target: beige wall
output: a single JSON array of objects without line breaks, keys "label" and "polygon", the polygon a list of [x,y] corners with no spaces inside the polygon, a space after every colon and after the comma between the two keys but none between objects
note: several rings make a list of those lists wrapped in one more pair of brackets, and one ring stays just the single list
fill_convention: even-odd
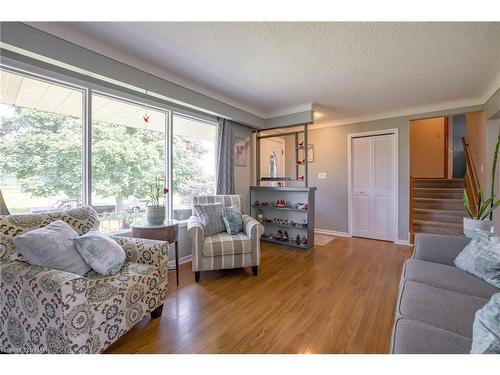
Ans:
[{"label": "beige wall", "polygon": [[480,185],[483,191],[485,191],[487,180],[487,166],[486,153],[487,155],[486,135],[485,131],[486,125],[485,117],[482,111],[470,112],[466,114],[466,140],[469,146],[476,171]]},{"label": "beige wall", "polygon": [[446,178],[445,152],[447,152],[446,135],[446,122],[444,117],[433,118],[411,121],[410,126],[410,174],[416,178]]}]

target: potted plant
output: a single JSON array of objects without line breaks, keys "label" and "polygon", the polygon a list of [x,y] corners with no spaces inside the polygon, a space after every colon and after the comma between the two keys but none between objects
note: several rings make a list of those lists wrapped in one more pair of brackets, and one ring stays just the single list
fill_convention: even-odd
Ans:
[{"label": "potted plant", "polygon": [[466,190],[464,190],[464,207],[471,218],[464,217],[463,220],[464,234],[468,236],[472,236],[476,229],[484,230],[490,232],[493,225],[493,212],[500,204],[500,200],[495,200],[495,193],[494,195],[495,187],[496,171],[500,141],[500,130],[499,132],[495,149],[492,170],[492,176],[490,196],[486,199],[484,199],[482,191],[479,191],[477,205],[475,209],[476,214],[474,215]]},{"label": "potted plant", "polygon": [[[161,185],[162,179],[158,178],[155,178],[155,183],[150,185],[150,190],[148,194],[149,198],[148,203],[146,207],[146,220],[149,224],[154,225],[158,225],[162,224],[165,220],[166,216],[165,201],[165,197],[169,190],[165,187]],[[163,196],[163,204],[160,204],[160,200]]]}]

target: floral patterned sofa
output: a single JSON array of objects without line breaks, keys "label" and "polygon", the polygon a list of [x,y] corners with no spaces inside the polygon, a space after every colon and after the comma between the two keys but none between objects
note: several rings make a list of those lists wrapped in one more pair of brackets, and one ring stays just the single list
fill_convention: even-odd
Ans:
[{"label": "floral patterned sofa", "polygon": [[102,352],[150,312],[153,318],[160,317],[167,290],[167,242],[119,237],[112,237],[126,252],[127,260],[121,271],[112,276],[102,276],[91,270],[85,277],[54,269],[29,265],[22,261],[22,256],[16,252],[13,242],[14,237],[30,230],[43,227],[56,220],[63,220],[71,226],[81,235],[92,228],[97,229],[99,225],[97,214],[93,208],[86,206],[75,209],[43,214],[31,214],[0,216],[0,352],[11,353],[98,353]]}]

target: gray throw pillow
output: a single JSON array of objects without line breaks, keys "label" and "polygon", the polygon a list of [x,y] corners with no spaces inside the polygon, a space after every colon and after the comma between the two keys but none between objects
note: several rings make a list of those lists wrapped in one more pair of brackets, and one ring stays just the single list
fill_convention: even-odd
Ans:
[{"label": "gray throw pillow", "polygon": [[78,251],[85,261],[93,270],[102,275],[107,276],[113,275],[120,271],[126,260],[126,253],[120,245],[110,237],[104,233],[100,233],[94,230],[91,230],[78,238],[72,239]]},{"label": "gray throw pillow", "polygon": [[233,235],[239,233],[243,228],[243,221],[242,216],[240,212],[240,208],[237,204],[229,207],[223,207],[222,213],[223,215],[223,219],[227,233]]},{"label": "gray throw pillow", "polygon": [[32,265],[47,267],[69,272],[83,276],[91,269],[78,252],[72,240],[78,237],[77,232],[62,220],[57,220],[42,228],[29,231],[14,238],[14,244],[17,250],[22,256],[24,261]]},{"label": "gray throw pillow", "polygon": [[491,284],[500,288],[500,237],[490,237],[488,232],[480,230],[476,230],[470,242],[454,260],[455,266],[482,279]]},{"label": "gray throw pillow", "polygon": [[204,232],[205,236],[210,236],[215,234],[220,233],[225,231],[225,225],[223,220],[222,209],[223,207],[222,203],[211,203],[209,204],[194,204],[193,208],[195,214],[201,222],[204,228]]},{"label": "gray throw pillow", "polygon": [[473,333],[471,354],[500,354],[500,293],[496,293],[491,298],[489,302],[482,308],[476,312],[473,327]]}]

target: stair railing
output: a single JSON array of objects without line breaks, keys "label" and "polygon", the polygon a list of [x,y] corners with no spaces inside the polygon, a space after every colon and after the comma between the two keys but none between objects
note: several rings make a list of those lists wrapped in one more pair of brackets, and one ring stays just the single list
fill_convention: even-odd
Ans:
[{"label": "stair railing", "polygon": [[410,194],[409,201],[410,202],[409,206],[409,225],[410,239],[410,243],[413,244],[414,242],[414,234],[413,223],[414,219],[413,217],[414,201],[413,203],[414,197],[414,178],[411,174],[410,176],[409,189]]},{"label": "stair railing", "polygon": [[470,203],[472,214],[475,215],[477,214],[477,206],[480,188],[480,186],[475,167],[474,163],[470,149],[470,145],[466,141],[465,137],[461,138],[464,151],[466,166],[466,172],[464,177],[465,187],[466,193]]}]

